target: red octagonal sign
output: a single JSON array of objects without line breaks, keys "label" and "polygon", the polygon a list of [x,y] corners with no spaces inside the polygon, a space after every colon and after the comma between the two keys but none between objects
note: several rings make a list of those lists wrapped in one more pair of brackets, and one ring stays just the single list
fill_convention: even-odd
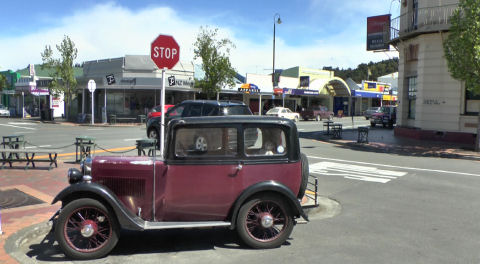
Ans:
[{"label": "red octagonal sign", "polygon": [[179,46],[175,40],[172,36],[164,35],[160,35],[151,43],[151,58],[158,68],[163,69],[161,68],[166,68],[170,69],[174,67],[179,60],[180,54],[180,50]]}]

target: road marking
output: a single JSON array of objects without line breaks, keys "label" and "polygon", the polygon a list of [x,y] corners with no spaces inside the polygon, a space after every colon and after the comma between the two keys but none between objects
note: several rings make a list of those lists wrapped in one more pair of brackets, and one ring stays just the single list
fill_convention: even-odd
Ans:
[{"label": "road marking", "polygon": [[460,172],[450,171],[441,170],[429,169],[418,168],[410,167],[398,166],[392,165],[380,164],[364,162],[346,160],[327,158],[315,156],[308,156],[309,158],[316,159],[345,162],[350,163],[369,165],[385,167],[402,169],[407,170],[414,170],[421,171],[434,172],[450,174],[457,174],[469,176],[480,177],[480,174],[476,174]]},{"label": "road marking", "polygon": [[36,128],[24,127],[14,125],[6,124],[0,124],[0,126],[6,126],[18,128],[30,130],[36,130]]},{"label": "road marking", "polygon": [[122,139],[125,141],[134,141],[142,139],[140,138],[135,138],[131,139]]},{"label": "road marking", "polygon": [[91,129],[86,129],[89,131],[100,131],[105,129],[99,128],[93,128]]},{"label": "road marking", "polygon": [[319,174],[330,176],[343,176],[344,178],[364,181],[382,183],[386,183],[392,180],[403,176],[407,174],[406,172],[395,171],[391,170],[384,170],[376,168],[377,167],[367,166],[353,165],[349,164],[325,161],[321,162],[315,163],[309,166],[310,173]]},{"label": "road marking", "polygon": [[[92,150],[92,154],[102,153],[106,152],[123,151],[132,150],[137,148],[135,146],[131,146],[129,147],[122,147],[109,149],[103,150],[96,150],[93,152]],[[74,156],[77,154],[74,152],[70,153],[61,153],[56,156],[60,157]],[[50,156],[48,155],[43,155],[41,156],[37,156],[35,157],[36,159],[47,158]]]},{"label": "road marking", "polygon": [[25,147],[25,149],[33,149],[38,147],[41,148],[49,147],[52,145],[42,145],[40,146],[33,146]]},{"label": "road marking", "polygon": [[8,124],[15,125],[31,125],[35,126],[37,125],[36,123],[20,122],[8,122]]}]

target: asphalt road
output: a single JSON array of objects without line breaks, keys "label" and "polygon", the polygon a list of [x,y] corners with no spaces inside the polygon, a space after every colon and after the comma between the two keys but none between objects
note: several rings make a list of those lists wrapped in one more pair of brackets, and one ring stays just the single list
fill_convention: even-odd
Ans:
[{"label": "asphalt road", "polygon": [[[480,200],[477,195],[480,188],[480,163],[472,161],[365,152],[343,148],[339,146],[309,139],[300,139],[302,151],[309,157],[311,173],[319,178],[321,195],[339,202],[342,211],[333,217],[324,219],[313,214],[308,224],[296,226],[288,243],[277,249],[265,250],[251,250],[240,245],[235,233],[224,229],[176,230],[123,234],[118,245],[109,256],[90,263],[221,263],[403,263],[479,263],[480,211]],[[12,124],[19,127],[9,127],[11,120],[0,119],[0,135],[22,132],[32,132],[25,135],[35,143],[57,145],[72,142],[72,138],[87,132],[97,137],[97,143],[103,146],[115,148],[134,145],[134,139],[145,137],[144,127],[112,128],[71,127],[63,125],[41,124],[32,125]],[[65,261],[57,246],[49,243],[49,237],[41,244],[42,236],[25,249],[28,256],[41,263]],[[297,125],[300,131],[310,131],[321,130],[320,123],[313,121],[302,121]],[[360,118],[355,120],[355,126],[369,124]],[[343,118],[340,122],[347,126],[351,119]],[[31,130],[19,128],[20,127],[36,128]]]}]

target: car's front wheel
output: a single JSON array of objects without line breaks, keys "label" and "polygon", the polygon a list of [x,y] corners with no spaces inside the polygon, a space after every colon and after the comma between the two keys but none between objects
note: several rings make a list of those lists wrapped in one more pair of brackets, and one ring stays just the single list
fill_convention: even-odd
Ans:
[{"label": "car's front wheel", "polygon": [[299,121],[299,117],[297,116],[294,117],[294,122],[298,122]]},{"label": "car's front wheel", "polygon": [[84,260],[100,258],[108,254],[115,246],[118,241],[119,231],[118,225],[114,216],[106,206],[97,200],[87,198],[75,200],[63,207],[56,223],[54,230],[55,237],[60,247],[68,258]]},{"label": "car's front wheel", "polygon": [[290,235],[293,229],[294,223],[290,207],[281,196],[272,194],[264,194],[255,197],[249,200],[240,208],[237,220],[237,231],[239,236],[244,243],[253,248],[264,249],[277,247],[283,244]]}]

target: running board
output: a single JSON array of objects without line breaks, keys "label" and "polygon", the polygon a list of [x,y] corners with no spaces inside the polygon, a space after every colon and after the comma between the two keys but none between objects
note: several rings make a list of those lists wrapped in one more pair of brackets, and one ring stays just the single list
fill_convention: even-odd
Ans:
[{"label": "running board", "polygon": [[153,222],[145,221],[144,226],[144,230],[158,230],[165,229],[188,228],[194,228],[215,227],[227,227],[231,226],[231,222],[219,221],[213,221],[191,222]]}]

